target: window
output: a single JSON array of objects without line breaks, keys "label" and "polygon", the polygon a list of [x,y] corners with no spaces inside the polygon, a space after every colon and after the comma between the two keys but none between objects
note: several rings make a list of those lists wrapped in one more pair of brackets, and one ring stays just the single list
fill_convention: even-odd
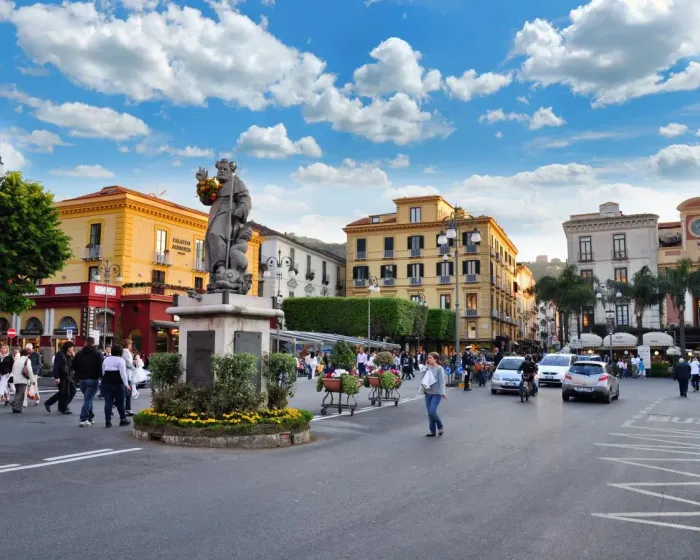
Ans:
[{"label": "window", "polygon": [[626,234],[613,234],[613,259],[627,259],[626,240]]},{"label": "window", "polygon": [[88,270],[88,281],[91,281],[89,282],[95,281],[95,277],[99,274],[99,268],[96,266],[90,266]]},{"label": "window", "polygon": [[593,269],[582,269],[580,272],[581,277],[591,283],[593,283],[594,279]]},{"label": "window", "polygon": [[421,264],[411,264],[407,265],[407,276],[410,278],[422,278],[424,275],[424,266],[421,262]]},{"label": "window", "polygon": [[451,296],[448,294],[441,294],[440,297],[440,309],[444,309],[448,310],[451,309]]},{"label": "window", "polygon": [[472,309],[474,310],[478,309],[478,295],[475,293],[471,293],[466,295],[466,309],[468,310]]},{"label": "window", "polygon": [[463,261],[462,266],[463,264],[463,274],[470,275],[476,275],[480,274],[480,260],[469,260],[467,261]]},{"label": "window", "polygon": [[590,333],[592,328],[594,324],[594,307],[588,307],[583,309],[582,318],[582,332]]},{"label": "window", "polygon": [[90,224],[90,245],[95,246],[101,246],[101,223],[95,224]]},{"label": "window", "polygon": [[420,253],[420,250],[424,248],[424,236],[408,236],[408,249],[413,253]]},{"label": "window", "polygon": [[371,219],[371,223],[376,224],[376,223],[380,223],[380,219],[379,216],[372,216]]},{"label": "window", "polygon": [[204,240],[195,240],[195,270],[204,270]]},{"label": "window", "polygon": [[326,261],[322,261],[322,281],[326,284],[329,280],[327,274],[327,263]]},{"label": "window", "polygon": [[353,269],[353,280],[367,280],[369,277],[369,266],[354,266]]},{"label": "window", "polygon": [[77,322],[73,318],[69,316],[65,316],[59,321],[58,328],[60,330],[66,330],[70,329],[77,332]]},{"label": "window", "polygon": [[167,248],[167,232],[164,230],[157,230],[156,245],[156,252],[158,256],[165,255]]},{"label": "window", "polygon": [[439,277],[449,277],[453,275],[454,271],[454,262],[443,262],[445,261],[436,263],[436,275]]},{"label": "window", "polygon": [[411,301],[414,302],[420,303],[421,301],[421,295],[411,295],[410,298]]},{"label": "window", "polygon": [[341,278],[340,272],[340,268],[338,265],[336,268],[336,281],[339,285],[340,284]]},{"label": "window", "polygon": [[356,239],[356,259],[367,259],[366,246],[366,239]]},{"label": "window", "polygon": [[593,260],[592,241],[591,236],[583,236],[579,238],[579,261],[584,262],[588,262]]},{"label": "window", "polygon": [[411,208],[410,209],[410,223],[417,223],[421,222],[421,208],[419,207],[413,207]]},{"label": "window", "polygon": [[397,265],[382,265],[380,268],[380,277],[383,279],[395,279],[397,276]]},{"label": "window", "polygon": [[392,237],[386,237],[388,238],[384,238],[384,250],[393,252],[394,248],[394,238]]},{"label": "window", "polygon": [[627,283],[628,281],[627,267],[619,267],[621,268],[616,268],[614,269],[614,273],[615,281],[618,282],[623,283]]},{"label": "window", "polygon": [[295,249],[292,247],[290,247],[289,253],[289,257],[291,261],[292,265],[291,266],[293,269],[295,264],[296,263],[295,258]]},{"label": "window", "polygon": [[194,287],[197,292],[199,292],[203,291],[204,287],[204,279],[201,277],[195,277],[194,282]]},{"label": "window", "polygon": [[617,304],[616,307],[616,319],[617,325],[629,325],[629,305],[625,304]]},{"label": "window", "polygon": [[306,265],[307,273],[311,272],[311,256],[309,255],[307,255],[306,261]]},{"label": "window", "polygon": [[165,273],[164,271],[156,270],[152,270],[152,282],[151,293],[157,295],[164,295],[166,289],[160,285],[164,285],[166,280]]}]

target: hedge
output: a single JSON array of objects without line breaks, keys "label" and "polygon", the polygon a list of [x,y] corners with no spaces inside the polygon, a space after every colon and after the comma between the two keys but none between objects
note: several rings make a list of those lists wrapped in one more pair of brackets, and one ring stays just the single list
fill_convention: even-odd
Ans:
[{"label": "hedge", "polygon": [[[368,321],[368,298],[312,297],[284,299],[283,308],[287,328],[291,330],[321,332],[349,336],[366,336]],[[388,337],[394,339],[413,336],[416,325],[416,314],[421,307],[412,301],[396,298],[371,298],[371,329],[373,338]]]},{"label": "hedge", "polygon": [[440,340],[452,340],[455,336],[455,326],[456,316],[454,311],[443,309],[428,309],[427,318],[424,336],[428,338]]}]

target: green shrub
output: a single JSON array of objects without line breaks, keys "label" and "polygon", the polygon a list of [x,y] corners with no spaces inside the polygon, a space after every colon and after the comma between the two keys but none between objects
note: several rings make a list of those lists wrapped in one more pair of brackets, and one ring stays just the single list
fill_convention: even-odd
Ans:
[{"label": "green shrub", "polygon": [[443,309],[432,308],[428,310],[425,331],[425,337],[440,340],[449,340],[455,337],[455,323],[456,317],[454,311]]},{"label": "green shrub", "polygon": [[234,410],[239,411],[255,410],[261,407],[266,398],[253,383],[253,379],[258,375],[258,357],[248,353],[228,353],[226,354],[216,354],[212,356],[212,368],[215,378],[214,388],[217,394],[212,402],[219,409],[226,409],[226,412]]},{"label": "green shrub", "polygon": [[665,362],[652,362],[650,370],[647,371],[647,374],[651,377],[669,377],[672,375],[669,371],[669,364]]},{"label": "green shrub", "polygon": [[345,394],[350,395],[356,395],[359,391],[358,382],[358,377],[350,374],[346,374],[341,376],[342,389]]},{"label": "green shrub", "polygon": [[396,378],[393,373],[386,372],[379,375],[380,385],[382,389],[386,390],[390,390],[394,388],[396,384]]},{"label": "green shrub", "polygon": [[281,353],[272,353],[267,355],[264,361],[264,368],[263,372],[266,382],[267,387],[268,409],[283,409],[287,407],[288,403],[288,399],[294,396],[296,388],[296,361],[293,355]]},{"label": "green shrub", "polygon": [[375,356],[374,360],[374,364],[378,367],[382,368],[391,367],[394,365],[394,357],[392,353],[384,351],[386,352],[380,352]]},{"label": "green shrub", "polygon": [[150,384],[154,394],[167,388],[178,382],[182,373],[180,362],[180,355],[175,353],[155,353],[149,357]]},{"label": "green shrub", "polygon": [[341,340],[335,343],[332,349],[330,359],[331,357],[331,362],[334,367],[340,369],[344,369],[350,372],[355,366],[356,360],[355,353],[350,345],[346,342]]}]

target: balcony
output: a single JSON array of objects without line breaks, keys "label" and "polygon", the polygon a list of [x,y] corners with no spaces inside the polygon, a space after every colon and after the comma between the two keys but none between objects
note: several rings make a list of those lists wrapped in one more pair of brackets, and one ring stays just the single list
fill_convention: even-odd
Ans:
[{"label": "balcony", "polygon": [[357,251],[356,254],[356,260],[366,260],[367,256],[367,255],[366,251]]},{"label": "balcony", "polygon": [[495,275],[491,275],[491,284],[495,286],[496,284],[496,277]]},{"label": "balcony", "polygon": [[451,284],[452,280],[452,276],[446,275],[442,275],[438,277],[439,283],[440,284]]},{"label": "balcony", "polygon": [[367,279],[355,279],[353,282],[354,287],[357,288],[362,288],[367,287]]},{"label": "balcony", "polygon": [[306,273],[305,276],[306,280],[310,281],[310,282],[314,280],[315,278],[315,271],[311,269],[306,269]]},{"label": "balcony", "polygon": [[162,252],[156,251],[154,254],[154,258],[153,263],[157,265],[164,266],[172,266],[172,262],[170,254],[168,251]]},{"label": "balcony", "polygon": [[469,308],[465,310],[465,317],[470,318],[474,318],[479,316],[479,314],[478,309],[471,309]]},{"label": "balcony", "polygon": [[387,287],[391,287],[395,286],[395,279],[393,278],[383,278],[382,281],[383,285]]},{"label": "balcony", "polygon": [[394,250],[392,249],[385,249],[384,252],[384,258],[387,259],[391,259],[395,258],[394,255]]},{"label": "balcony", "polygon": [[492,318],[498,319],[499,317],[499,312],[496,310],[492,310],[491,314]]},{"label": "balcony", "polygon": [[196,272],[206,272],[203,259],[195,259],[193,270]]},{"label": "balcony", "polygon": [[628,260],[628,254],[626,250],[627,249],[623,250],[613,250],[612,253],[612,260],[617,261],[621,261]]},{"label": "balcony", "polygon": [[414,258],[415,257],[421,257],[422,255],[422,249],[418,248],[413,248],[411,249],[410,250],[410,257]]},{"label": "balcony", "polygon": [[83,249],[83,254],[82,259],[85,261],[98,261],[102,260],[102,245],[89,245]]},{"label": "balcony", "polygon": [[439,255],[446,255],[451,253],[451,248],[450,246],[446,244],[447,245],[440,245],[439,248]]},{"label": "balcony", "polygon": [[330,283],[330,276],[327,274],[323,275],[322,276],[322,284],[326,286],[328,286]]},{"label": "balcony", "polygon": [[478,249],[476,244],[470,244],[472,243],[464,245],[464,253],[467,254],[476,254]]},{"label": "balcony", "polygon": [[578,262],[593,262],[594,260],[593,252],[591,251],[589,252],[579,252],[578,255]]},{"label": "balcony", "polygon": [[467,284],[471,284],[478,283],[480,279],[480,275],[478,274],[465,274],[464,277],[464,283]]},{"label": "balcony", "polygon": [[409,280],[409,284],[412,286],[417,286],[422,285],[423,282],[423,278],[421,277],[411,277]]}]

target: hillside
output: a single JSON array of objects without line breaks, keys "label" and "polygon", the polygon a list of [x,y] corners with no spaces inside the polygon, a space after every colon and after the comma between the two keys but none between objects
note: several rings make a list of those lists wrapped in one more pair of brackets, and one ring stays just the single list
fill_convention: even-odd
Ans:
[{"label": "hillside", "polygon": [[346,243],[328,243],[315,238],[302,236],[297,236],[291,233],[287,233],[287,236],[292,237],[299,241],[299,242],[316,249],[327,251],[344,259],[346,259]]},{"label": "hillside", "polygon": [[551,276],[558,277],[566,264],[559,259],[553,259],[544,265],[544,263],[530,262],[523,262],[520,264],[526,265],[533,273],[535,280],[538,281],[545,276]]}]

